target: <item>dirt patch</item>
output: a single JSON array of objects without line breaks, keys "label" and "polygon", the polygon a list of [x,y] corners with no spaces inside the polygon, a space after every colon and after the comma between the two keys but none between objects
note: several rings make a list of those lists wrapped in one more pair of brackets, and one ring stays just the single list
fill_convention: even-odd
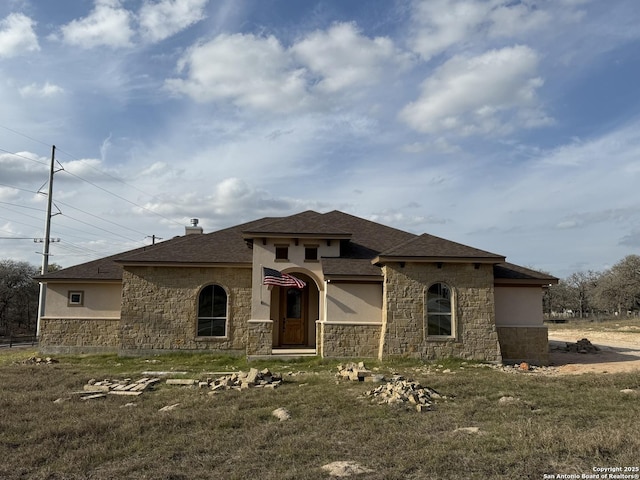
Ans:
[{"label": "dirt patch", "polygon": [[[615,373],[636,371],[640,370],[640,336],[635,330],[615,331],[594,331],[586,329],[565,329],[553,331],[549,330],[550,358],[551,365],[558,367],[558,373],[570,374],[593,373]],[[599,348],[598,352],[584,353],[569,352],[565,350],[566,343],[574,343],[586,337],[591,343]]]}]

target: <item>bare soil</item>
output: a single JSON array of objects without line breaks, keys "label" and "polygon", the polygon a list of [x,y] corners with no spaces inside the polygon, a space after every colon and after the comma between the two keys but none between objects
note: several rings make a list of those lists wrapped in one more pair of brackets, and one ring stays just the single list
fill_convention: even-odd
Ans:
[{"label": "bare soil", "polygon": [[[555,330],[551,327],[549,331],[550,357],[551,365],[558,367],[558,373],[570,374],[593,373],[612,373],[640,371],[640,327],[627,327],[617,330],[596,330],[589,327],[578,327],[569,329],[565,328]],[[583,338],[587,339],[601,350],[594,353],[573,353],[565,351],[566,343],[574,343]]]}]

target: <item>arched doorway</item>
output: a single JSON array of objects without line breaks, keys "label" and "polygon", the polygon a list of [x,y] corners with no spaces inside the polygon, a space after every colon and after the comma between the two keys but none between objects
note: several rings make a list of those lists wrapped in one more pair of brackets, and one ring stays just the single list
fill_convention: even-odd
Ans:
[{"label": "arched doorway", "polygon": [[287,272],[304,281],[307,285],[302,289],[287,287],[274,287],[271,292],[271,310],[270,315],[274,322],[273,335],[273,346],[283,348],[294,348],[309,347],[316,348],[316,321],[319,317],[319,290],[314,280],[310,276],[300,272]]}]

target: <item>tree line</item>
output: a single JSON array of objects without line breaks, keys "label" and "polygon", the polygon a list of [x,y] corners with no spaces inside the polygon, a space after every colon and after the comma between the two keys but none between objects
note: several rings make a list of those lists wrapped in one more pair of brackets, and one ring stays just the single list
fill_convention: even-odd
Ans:
[{"label": "tree line", "polygon": [[[0,260],[0,336],[23,335],[32,335],[36,333],[36,327],[38,311],[39,293],[39,284],[33,278],[40,274],[40,268],[25,262],[10,260]],[[50,264],[48,271],[58,271],[61,267],[55,264]]]},{"label": "tree line", "polygon": [[628,255],[609,269],[599,272],[590,270],[576,272],[564,279],[559,280],[558,285],[551,285],[545,293],[543,302],[545,315],[550,318],[567,317],[587,318],[597,316],[638,316],[640,311],[640,255]]}]

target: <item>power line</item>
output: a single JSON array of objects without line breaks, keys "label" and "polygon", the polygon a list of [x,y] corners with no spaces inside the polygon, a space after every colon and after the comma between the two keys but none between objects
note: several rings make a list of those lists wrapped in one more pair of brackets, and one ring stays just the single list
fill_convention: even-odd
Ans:
[{"label": "power line", "polygon": [[47,163],[31,158],[0,148],[0,151],[8,154],[14,156],[31,161],[42,165],[47,166]]}]

